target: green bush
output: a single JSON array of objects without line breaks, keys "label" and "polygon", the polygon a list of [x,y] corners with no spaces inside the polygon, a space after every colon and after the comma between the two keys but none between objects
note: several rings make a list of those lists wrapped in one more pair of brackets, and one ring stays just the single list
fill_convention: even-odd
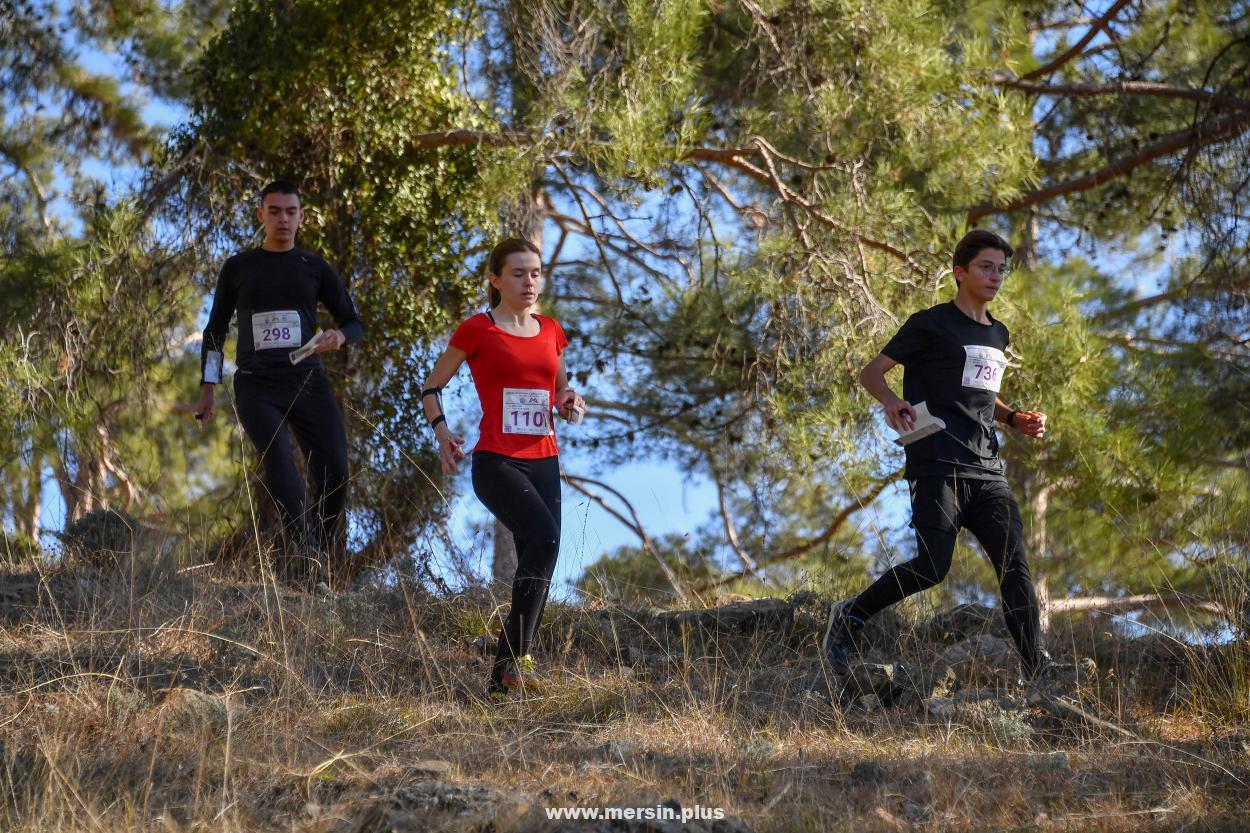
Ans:
[{"label": "green bush", "polygon": [[60,536],[68,557],[98,564],[118,554],[137,552],[140,543],[142,528],[137,519],[122,510],[102,509],[90,512],[69,524]]},{"label": "green bush", "polygon": [[37,540],[32,536],[22,533],[13,533],[0,531],[0,565],[18,566],[40,560],[43,554],[43,549]]}]

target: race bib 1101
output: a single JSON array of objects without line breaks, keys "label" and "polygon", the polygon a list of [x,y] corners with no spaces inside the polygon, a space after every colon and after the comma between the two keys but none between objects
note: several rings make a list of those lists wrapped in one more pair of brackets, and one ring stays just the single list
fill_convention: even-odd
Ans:
[{"label": "race bib 1101", "polygon": [[529,389],[503,388],[502,431],[506,434],[524,434],[544,436],[552,433],[551,418],[550,392],[543,389]]},{"label": "race bib 1101", "polygon": [[1003,376],[1008,363],[1007,357],[1002,351],[992,347],[977,345],[964,345],[966,356],[962,379],[962,386],[981,389],[997,393],[1000,389]]},{"label": "race bib 1101", "polygon": [[261,350],[283,348],[298,348],[302,342],[301,323],[298,311],[290,310],[278,310],[252,314],[253,350]]}]

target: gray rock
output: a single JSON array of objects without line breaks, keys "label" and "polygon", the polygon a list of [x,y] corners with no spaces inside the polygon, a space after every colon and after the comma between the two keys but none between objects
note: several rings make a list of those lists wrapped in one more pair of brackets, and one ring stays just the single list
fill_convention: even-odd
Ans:
[{"label": "gray rock", "polygon": [[1002,617],[996,609],[987,606],[972,604],[961,604],[947,611],[939,613],[920,626],[919,631],[920,637],[926,642],[956,643],[975,635],[990,635],[1005,636],[1006,632]]},{"label": "gray rock", "polygon": [[632,666],[640,664],[644,662],[646,658],[644,654],[639,648],[629,645],[622,645],[618,653],[619,662],[624,666]]},{"label": "gray rock", "polygon": [[482,635],[470,641],[470,647],[483,656],[492,656],[496,653],[498,645],[496,639],[487,635]]},{"label": "gray rock", "polygon": [[948,664],[955,665],[980,659],[995,664],[1004,664],[1012,658],[1013,650],[1006,640],[985,634],[978,634],[948,647],[943,653],[942,658]]},{"label": "gray rock", "polygon": [[1001,713],[989,716],[985,721],[985,725],[992,733],[997,740],[1005,744],[1016,744],[1030,740],[1034,735],[1034,731],[1031,725],[1022,717],[1016,714]]},{"label": "gray rock", "polygon": [[176,688],[170,691],[162,707],[167,726],[176,731],[191,731],[202,729],[218,734],[224,733],[230,724],[237,724],[246,710],[240,697],[230,697],[202,692],[192,688]]},{"label": "gray rock", "polygon": [[630,742],[613,739],[606,742],[595,749],[596,754],[609,760],[622,762],[627,759],[634,757],[637,753],[637,747]]},{"label": "gray rock", "polygon": [[856,698],[851,707],[854,710],[866,713],[870,713],[878,711],[882,709],[883,705],[881,700],[877,695],[869,693]]},{"label": "gray rock", "polygon": [[1036,757],[1032,762],[1033,769],[1040,772],[1057,772],[1066,773],[1071,769],[1067,754],[1062,752],[1052,752]]},{"label": "gray rock", "polygon": [[855,764],[850,774],[850,782],[857,784],[879,784],[888,777],[888,772],[881,764],[874,760],[866,760]]},{"label": "gray rock", "polygon": [[914,823],[921,823],[927,821],[932,818],[933,812],[929,808],[911,800],[903,800],[901,807],[901,815],[906,819]]},{"label": "gray rock", "polygon": [[955,683],[961,688],[1005,687],[1016,680],[1018,673],[1014,650],[1006,641],[997,637],[981,634],[969,638],[947,648],[942,654],[942,662],[951,668]]},{"label": "gray rock", "polygon": [[849,695],[856,697],[869,694],[875,695],[883,704],[891,704],[906,688],[912,677],[901,663],[882,664],[878,663],[857,662],[852,665],[851,672],[846,681],[846,690]]},{"label": "gray rock", "polygon": [[453,768],[451,763],[445,761],[432,759],[428,760],[419,761],[409,765],[409,768],[415,775],[427,777],[445,779],[451,775]]},{"label": "gray rock", "polygon": [[946,697],[931,697],[924,700],[922,704],[926,714],[936,719],[949,722],[957,718],[959,710],[954,700]]}]

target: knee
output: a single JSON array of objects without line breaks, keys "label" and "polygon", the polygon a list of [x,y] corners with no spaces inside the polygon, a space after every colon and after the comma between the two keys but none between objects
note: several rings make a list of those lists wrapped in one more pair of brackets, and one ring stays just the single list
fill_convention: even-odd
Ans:
[{"label": "knee", "polygon": [[916,576],[929,587],[938,584],[945,579],[951,567],[954,547],[954,536],[944,536],[931,533],[918,536],[918,555],[912,562],[912,569]]},{"label": "knee", "polygon": [[554,571],[554,567],[558,558],[559,544],[559,530],[553,527],[526,539],[526,551],[520,559],[521,563],[518,569],[518,575],[524,574],[528,576],[549,580]]},{"label": "knee", "polygon": [[319,461],[309,461],[314,476],[324,487],[328,491],[333,491],[343,486],[349,480],[349,468],[346,456],[340,457],[323,458]]},{"label": "knee", "polygon": [[929,586],[934,586],[941,583],[948,575],[951,565],[950,560],[936,560],[930,557],[922,556],[916,560],[913,569],[919,578]]}]

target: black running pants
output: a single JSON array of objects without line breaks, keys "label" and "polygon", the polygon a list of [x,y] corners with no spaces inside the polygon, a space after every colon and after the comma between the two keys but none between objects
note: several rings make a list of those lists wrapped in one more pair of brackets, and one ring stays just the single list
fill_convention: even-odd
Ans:
[{"label": "black running pants", "polygon": [[497,654],[492,674],[496,682],[509,662],[528,653],[545,606],[559,550],[561,514],[560,479],[558,456],[536,459],[513,458],[487,451],[475,451],[472,462],[472,481],[475,494],[491,513],[512,533],[516,547],[518,563],[512,589],[511,607],[501,630]]},{"label": "black running pants", "polygon": [[[281,511],[286,543],[298,549],[312,542],[332,558],[343,546],[349,474],[344,422],[328,380],[319,368],[305,372],[283,376],[259,376],[242,370],[234,374],[236,408],[241,425],[261,456],[265,485]],[[305,488],[296,466],[286,426],[290,426],[307,460],[307,468],[313,481],[313,511],[308,513],[305,503]]]},{"label": "black running pants", "polygon": [[1006,625],[1019,651],[1026,673],[1033,671],[1040,660],[1038,603],[1025,552],[1022,521],[1017,504],[1005,479],[977,479],[932,477],[909,480],[917,549],[916,557],[887,571],[855,599],[849,612],[866,619],[901,599],[942,582],[950,568],[959,530],[964,527],[973,533],[996,571]]}]

